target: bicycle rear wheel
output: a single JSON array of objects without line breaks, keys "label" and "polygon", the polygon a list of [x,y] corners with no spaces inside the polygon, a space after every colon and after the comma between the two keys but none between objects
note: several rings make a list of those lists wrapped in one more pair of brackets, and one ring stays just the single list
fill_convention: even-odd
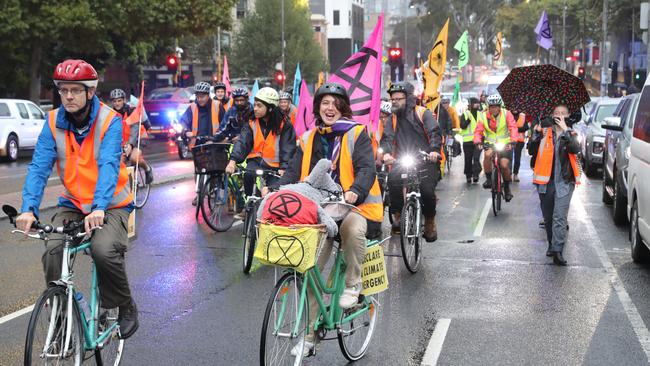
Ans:
[{"label": "bicycle rear wheel", "polygon": [[379,307],[375,298],[371,296],[365,298],[364,305],[367,310],[347,321],[344,321],[345,318],[359,311],[358,307],[347,309],[342,312],[340,320],[340,327],[338,331],[338,339],[340,348],[345,358],[351,361],[356,361],[360,359],[365,355],[371,340],[375,327],[378,316]]},{"label": "bicycle rear wheel", "polygon": [[135,194],[134,204],[137,209],[141,209],[146,203],[148,199],[150,193],[151,185],[146,183],[146,171],[142,165],[138,165],[138,171],[136,177],[136,184],[133,185]]},{"label": "bicycle rear wheel", "polygon": [[201,200],[201,210],[203,218],[207,225],[212,229],[218,232],[226,231],[231,228],[234,222],[234,211],[232,206],[234,201],[230,198],[228,180],[227,174],[218,174],[210,177],[208,181],[202,188],[203,192],[200,194]]},{"label": "bicycle rear wheel", "polygon": [[243,272],[247,274],[249,273],[252,265],[254,252],[256,243],[256,234],[257,234],[255,225],[256,223],[257,204],[251,204],[251,208],[247,209],[244,225],[243,234]]},{"label": "bicycle rear wheel", "polygon": [[491,187],[492,197],[492,204],[493,212],[494,216],[497,216],[500,209],[499,196],[500,187],[499,182],[499,178],[500,174],[498,170],[498,168],[496,168],[493,172],[491,180],[492,189]]},{"label": "bicycle rear wheel", "polygon": [[447,148],[446,155],[446,163],[447,169],[446,173],[449,175],[452,164],[453,156],[453,152],[451,148]]},{"label": "bicycle rear wheel", "polygon": [[418,212],[417,205],[420,203],[414,198],[409,198],[405,204],[402,211],[400,226],[400,241],[403,260],[408,270],[412,273],[416,273],[417,272],[420,260],[420,229],[417,225],[417,216]]},{"label": "bicycle rear wheel", "polygon": [[[112,332],[113,333],[101,343],[95,351],[95,360],[97,365],[113,366],[117,366],[120,364],[122,357],[124,348],[125,340],[119,338],[119,334],[116,327]],[[119,313],[119,308],[114,308],[112,309],[104,309],[99,318],[98,336],[100,336],[113,325],[117,321]]]},{"label": "bicycle rear wheel", "polygon": [[[265,312],[261,334],[260,345],[260,365],[266,366],[283,365],[300,365],[303,357],[303,349],[297,349],[297,356],[291,356],[292,349],[298,345],[307,332],[308,324],[308,301],[300,302],[300,294],[303,284],[302,278],[295,272],[288,272],[278,281],[269,299]],[[298,311],[302,308],[302,315],[297,334],[292,334],[296,324]]]},{"label": "bicycle rear wheel", "polygon": [[[25,345],[24,365],[33,365],[53,364],[60,365],[82,365],[85,353],[81,318],[75,300],[71,301],[73,307],[70,318],[68,312],[68,296],[65,288],[57,286],[47,288],[38,299],[32,312],[28,327]],[[67,352],[63,352],[66,338],[69,338]]]}]

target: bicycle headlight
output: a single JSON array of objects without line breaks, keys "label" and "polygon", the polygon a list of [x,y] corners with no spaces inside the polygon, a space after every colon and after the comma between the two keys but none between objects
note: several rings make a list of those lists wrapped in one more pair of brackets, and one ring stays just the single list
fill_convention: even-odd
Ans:
[{"label": "bicycle headlight", "polygon": [[261,176],[262,176],[264,172],[262,171],[264,170],[259,169],[257,170],[256,171],[256,175]]},{"label": "bicycle headlight", "polygon": [[629,146],[625,149],[624,153],[627,160],[629,161],[629,160],[631,156],[631,147]]},{"label": "bicycle headlight", "polygon": [[182,124],[175,122],[173,122],[172,125],[173,128],[176,133],[182,133],[183,129],[184,129]]},{"label": "bicycle headlight", "polygon": [[496,151],[503,151],[505,147],[505,144],[502,142],[498,142],[494,144]]},{"label": "bicycle headlight", "polygon": [[413,157],[409,155],[405,155],[401,160],[401,164],[405,167],[412,167],[415,163],[415,161]]},{"label": "bicycle headlight", "polygon": [[383,150],[380,146],[377,150],[377,152],[379,155],[383,154]]}]

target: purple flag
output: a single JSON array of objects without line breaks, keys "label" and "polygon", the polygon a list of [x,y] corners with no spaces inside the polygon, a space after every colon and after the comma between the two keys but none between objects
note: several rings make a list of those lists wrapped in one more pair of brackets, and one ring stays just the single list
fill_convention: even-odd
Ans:
[{"label": "purple flag", "polygon": [[537,40],[537,44],[541,47],[546,49],[550,49],[553,45],[553,39],[548,17],[546,10],[544,10],[538,23],[535,29],[536,36]]},{"label": "purple flag", "polygon": [[379,16],[377,24],[366,43],[358,52],[353,54],[328,80],[330,82],[336,82],[342,84],[347,90],[350,97],[354,120],[370,127],[372,131],[376,131],[379,123],[382,58],[383,13]]},{"label": "purple flag", "polygon": [[314,127],[313,104],[313,98],[310,94],[305,80],[303,79],[301,82],[300,92],[300,96],[297,114],[294,126],[295,131],[297,136],[299,137],[305,132],[313,128]]}]

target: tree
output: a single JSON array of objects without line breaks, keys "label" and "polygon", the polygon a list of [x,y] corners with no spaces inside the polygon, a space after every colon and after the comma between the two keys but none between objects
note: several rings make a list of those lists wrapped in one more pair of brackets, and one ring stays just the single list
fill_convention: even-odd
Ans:
[{"label": "tree", "polygon": [[[281,0],[257,0],[256,9],[245,19],[239,32],[235,37],[235,43],[229,65],[232,70],[232,75],[257,77],[272,76],[275,64],[282,61],[281,28]],[[311,26],[309,11],[304,1],[294,0],[285,0],[285,39],[286,43],[285,56],[285,66],[286,80],[292,80],[298,62],[299,62],[303,79],[315,80],[319,72],[324,70],[326,66],[325,60],[320,47],[313,37],[314,32]]]},{"label": "tree", "polygon": [[189,1],[167,0],[152,1],[142,0],[91,1],[87,0],[76,0],[65,2],[50,0],[6,0],[0,18],[3,22],[0,32],[0,45],[4,51],[11,50],[10,56],[3,63],[0,75],[0,93],[19,96],[29,95],[30,100],[39,100],[41,79],[46,80],[48,86],[54,65],[63,59],[72,57],[85,58],[101,71],[106,63],[115,62],[135,68],[154,59],[162,64],[162,58],[172,47],[176,38],[186,35],[200,36],[216,31],[217,27],[229,28],[230,24],[230,10],[236,0],[213,1],[209,0],[193,0]]}]

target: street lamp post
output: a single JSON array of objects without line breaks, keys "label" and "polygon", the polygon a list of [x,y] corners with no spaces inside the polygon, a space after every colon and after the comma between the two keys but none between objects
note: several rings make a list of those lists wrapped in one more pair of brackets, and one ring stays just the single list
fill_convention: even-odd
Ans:
[{"label": "street lamp post", "polygon": [[568,1],[564,0],[563,6],[562,21],[562,43],[561,64],[563,69],[566,70],[566,20],[567,2]]},{"label": "street lamp post", "polygon": [[607,77],[608,64],[607,39],[607,24],[608,0],[603,0],[603,9],[602,20],[603,36],[601,54],[601,96],[605,97],[608,93],[607,86],[608,86]]}]

